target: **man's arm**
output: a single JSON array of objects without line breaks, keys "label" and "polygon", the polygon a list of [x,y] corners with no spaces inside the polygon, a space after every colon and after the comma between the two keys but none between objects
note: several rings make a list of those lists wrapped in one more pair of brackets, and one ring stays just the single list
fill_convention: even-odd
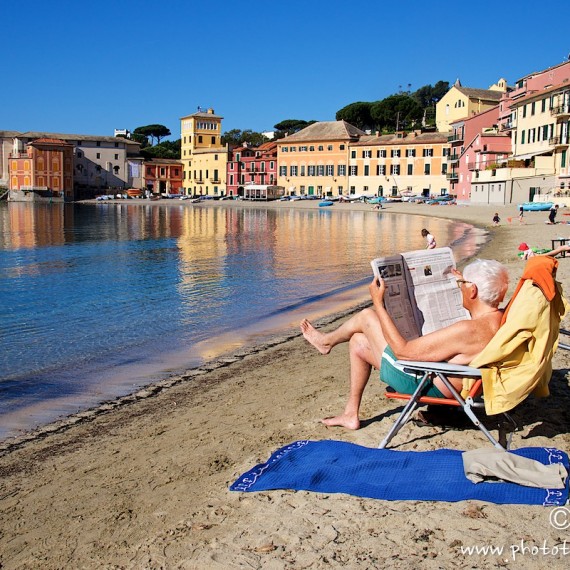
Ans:
[{"label": "man's arm", "polygon": [[405,360],[419,360],[436,362],[453,360],[459,363],[467,364],[471,359],[468,355],[476,351],[475,347],[479,347],[473,332],[472,322],[468,320],[455,323],[449,326],[412,340],[407,341],[399,332],[392,319],[385,308],[383,300],[385,289],[384,281],[374,280],[369,288],[375,311],[378,316],[385,339],[394,352],[397,358]]}]

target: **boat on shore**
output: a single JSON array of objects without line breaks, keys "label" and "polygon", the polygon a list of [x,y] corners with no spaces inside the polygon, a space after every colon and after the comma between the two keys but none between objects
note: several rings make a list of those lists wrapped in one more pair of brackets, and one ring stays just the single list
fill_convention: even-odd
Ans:
[{"label": "boat on shore", "polygon": [[320,202],[319,202],[318,206],[321,207],[328,207],[333,205],[335,203],[332,201],[328,200],[324,200]]},{"label": "boat on shore", "polygon": [[548,211],[554,206],[554,202],[527,202],[518,205],[520,210],[521,206],[524,211]]}]

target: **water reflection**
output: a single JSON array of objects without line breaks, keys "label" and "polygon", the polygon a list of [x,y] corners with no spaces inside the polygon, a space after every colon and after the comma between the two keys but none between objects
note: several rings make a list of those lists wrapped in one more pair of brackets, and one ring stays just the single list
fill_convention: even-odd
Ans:
[{"label": "water reflection", "polygon": [[[427,225],[441,244],[452,244],[457,260],[473,254],[482,238],[466,224],[384,212],[254,207],[244,204],[109,204],[43,205],[0,203],[0,283],[3,309],[0,318],[0,373],[0,414],[5,418],[36,404],[43,415],[67,413],[71,400],[79,406],[126,392],[173,367],[183,367],[267,334],[293,326],[303,315],[320,316],[367,298],[366,286],[371,277],[371,258],[425,246],[419,230]],[[0,420],[0,433],[10,428]]]}]

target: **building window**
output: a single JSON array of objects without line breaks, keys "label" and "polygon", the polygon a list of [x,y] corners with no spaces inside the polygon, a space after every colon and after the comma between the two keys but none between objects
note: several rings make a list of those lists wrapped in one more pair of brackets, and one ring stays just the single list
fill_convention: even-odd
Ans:
[{"label": "building window", "polygon": [[521,132],[521,145],[525,144],[525,138],[526,132],[527,131],[523,130]]},{"label": "building window", "polygon": [[315,148],[314,146],[309,146],[309,150],[310,152],[314,152]]},{"label": "building window", "polygon": [[298,174],[298,167],[296,166],[291,166],[290,169],[290,175],[293,176],[297,176]]},{"label": "building window", "polygon": [[425,164],[424,167],[424,174],[426,175],[430,175],[431,171],[431,165],[429,164]]},{"label": "building window", "polygon": [[349,171],[349,176],[357,176],[358,169],[357,166],[350,166]]},{"label": "building window", "polygon": [[305,165],[301,165],[300,170],[300,176],[305,176]]},{"label": "building window", "polygon": [[424,148],[423,151],[423,157],[433,157],[433,149],[429,148]]},{"label": "building window", "polygon": [[377,158],[386,158],[387,156],[387,151],[384,149],[377,151]]},{"label": "building window", "polygon": [[442,150],[442,156],[447,157],[445,156],[450,156],[450,150],[452,150],[448,147],[444,147]]},{"label": "building window", "polygon": [[400,173],[400,166],[396,164],[397,165],[391,165],[390,168],[390,174],[393,175],[399,175]]},{"label": "building window", "polygon": [[292,146],[291,148],[290,146],[290,152],[296,152],[296,146]]},{"label": "building window", "polygon": [[202,135],[199,135],[198,138],[198,143],[202,143],[203,142],[203,138]]},{"label": "building window", "polygon": [[317,175],[320,176],[324,176],[324,165],[318,165],[317,170]]},{"label": "building window", "polygon": [[364,176],[369,176],[369,165],[364,165]]},{"label": "building window", "polygon": [[323,151],[324,149],[325,148],[321,145],[319,146],[318,147],[318,151]]},{"label": "building window", "polygon": [[327,165],[326,168],[326,175],[329,176],[333,176],[334,174],[334,165]]},{"label": "building window", "polygon": [[119,155],[117,154],[114,155],[115,160],[118,160],[119,159]]},{"label": "building window", "polygon": [[345,146],[346,145],[343,144],[339,145],[339,150],[345,150]]},{"label": "building window", "polygon": [[279,175],[282,177],[286,177],[287,173],[287,167],[285,166],[280,166],[279,169]]},{"label": "building window", "polygon": [[546,110],[546,98],[543,98],[541,102],[541,111],[543,114]]},{"label": "building window", "polygon": [[101,158],[101,153],[96,153],[96,158],[99,159]]},{"label": "building window", "polygon": [[406,150],[406,156],[409,157],[415,157],[416,155],[416,149],[412,148]]},{"label": "building window", "polygon": [[409,175],[413,175],[413,166],[412,164],[408,164],[407,167],[407,174]]},{"label": "building window", "polygon": [[522,117],[525,118],[526,118],[526,106],[525,104],[522,108]]},{"label": "building window", "polygon": [[315,166],[313,165],[309,165],[308,168],[308,176],[315,176]]},{"label": "building window", "polygon": [[535,112],[536,102],[532,102],[531,105],[531,116],[535,115]]},{"label": "building window", "polygon": [[357,151],[353,150],[351,152],[351,158],[355,159],[356,157],[356,152]]},{"label": "building window", "polygon": [[394,158],[398,158],[401,156],[401,152],[400,149],[392,149],[391,152],[391,157]]},{"label": "building window", "polygon": [[345,176],[346,174],[346,165],[338,165],[338,176]]},{"label": "building window", "polygon": [[444,176],[447,172],[447,166],[449,166],[445,163],[443,163],[442,166],[442,173]]},{"label": "building window", "polygon": [[384,165],[377,165],[377,175],[385,175],[386,173],[386,166]]},{"label": "building window", "polygon": [[284,146],[282,148],[281,146],[281,151],[284,152],[288,152],[289,148],[288,150],[288,147]]},{"label": "building window", "polygon": [[333,149],[333,145],[328,145],[327,149],[328,151],[332,151]]},{"label": "building window", "polygon": [[371,158],[371,150],[364,150],[362,155],[364,159],[365,158]]}]

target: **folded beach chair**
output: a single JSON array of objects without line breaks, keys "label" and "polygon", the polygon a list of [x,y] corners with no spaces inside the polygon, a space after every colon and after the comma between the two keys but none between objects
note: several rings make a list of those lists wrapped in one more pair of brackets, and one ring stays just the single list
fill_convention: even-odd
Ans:
[{"label": "folded beach chair", "polygon": [[[552,375],[552,358],[559,343],[560,323],[569,306],[563,296],[560,284],[555,279],[558,260],[547,256],[536,256],[529,259],[522,276],[504,313],[501,326],[486,348],[467,367],[446,363],[397,361],[407,372],[417,374],[421,379],[413,395],[387,392],[386,397],[408,401],[386,437],[382,441],[379,447],[384,449],[410,418],[417,407],[424,404],[457,406],[461,408],[469,419],[487,438],[497,448],[507,449],[510,443],[501,429],[498,442],[473,412],[476,407],[484,408],[487,415],[504,414],[508,423],[515,427],[515,423],[507,413],[527,398],[531,393],[538,397],[549,396],[548,384]],[[439,377],[452,394],[453,398],[437,398],[423,396],[435,377]],[[448,377],[464,377],[463,389],[460,394],[449,381]]]}]

